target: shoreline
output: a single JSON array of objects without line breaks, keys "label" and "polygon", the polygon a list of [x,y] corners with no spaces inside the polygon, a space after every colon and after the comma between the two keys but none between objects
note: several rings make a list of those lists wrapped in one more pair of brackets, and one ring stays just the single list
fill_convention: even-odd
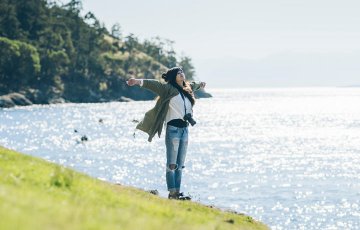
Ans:
[{"label": "shoreline", "polygon": [[[7,94],[3,95],[0,95],[0,108],[12,108],[18,106],[41,105],[63,104],[70,103],[75,103],[79,104],[84,103],[100,103],[117,102],[121,102],[144,101],[150,101],[155,99],[151,96],[144,96],[139,98],[135,96],[129,97],[122,96],[116,99],[107,99],[99,98],[96,100],[78,102],[74,101],[70,101],[65,99],[61,97],[57,98],[48,98],[41,100],[47,102],[43,103],[38,103],[29,99],[26,95],[22,93],[15,92]],[[195,92],[196,98],[209,98],[213,96],[209,93],[208,93],[203,90]],[[148,93],[143,94],[148,95]]]}]

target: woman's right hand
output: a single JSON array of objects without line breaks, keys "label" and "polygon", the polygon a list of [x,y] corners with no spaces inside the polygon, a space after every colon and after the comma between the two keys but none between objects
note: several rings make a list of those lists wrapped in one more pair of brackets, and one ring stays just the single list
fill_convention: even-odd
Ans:
[{"label": "woman's right hand", "polygon": [[127,82],[128,85],[130,86],[139,85],[140,83],[140,81],[134,78],[130,78]]}]

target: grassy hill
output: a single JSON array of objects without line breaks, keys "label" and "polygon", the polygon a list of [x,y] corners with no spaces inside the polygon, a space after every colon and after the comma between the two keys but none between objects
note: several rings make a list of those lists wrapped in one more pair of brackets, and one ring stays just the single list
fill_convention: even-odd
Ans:
[{"label": "grassy hill", "polygon": [[224,212],[215,208],[211,208],[194,202],[168,200],[138,189],[107,183],[52,163],[0,147],[0,229],[269,229],[264,225],[254,220],[250,217],[228,212]]}]

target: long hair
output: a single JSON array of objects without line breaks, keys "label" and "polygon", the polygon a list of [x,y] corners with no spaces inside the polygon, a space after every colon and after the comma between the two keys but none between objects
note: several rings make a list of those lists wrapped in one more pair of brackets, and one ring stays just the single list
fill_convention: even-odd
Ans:
[{"label": "long hair", "polygon": [[192,105],[192,107],[195,103],[195,97],[190,85],[189,82],[183,82],[183,86],[178,85],[176,81],[176,77],[179,70],[183,70],[179,67],[174,67],[170,69],[167,72],[162,74],[162,78],[169,84],[176,88],[188,98]]}]

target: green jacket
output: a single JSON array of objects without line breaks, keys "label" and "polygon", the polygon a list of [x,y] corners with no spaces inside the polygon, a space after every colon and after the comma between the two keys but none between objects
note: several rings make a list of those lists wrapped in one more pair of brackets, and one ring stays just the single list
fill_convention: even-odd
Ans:
[{"label": "green jacket", "polygon": [[[145,113],[143,120],[135,128],[146,132],[149,136],[148,141],[150,142],[157,132],[159,137],[160,137],[163,128],[163,124],[169,107],[170,99],[175,96],[179,94],[178,90],[170,84],[166,83],[162,83],[156,80],[145,80],[144,78],[142,88],[145,88],[153,92],[159,96],[159,98],[156,103],[155,107]],[[193,91],[200,89],[200,83],[192,82],[190,84]]]}]

